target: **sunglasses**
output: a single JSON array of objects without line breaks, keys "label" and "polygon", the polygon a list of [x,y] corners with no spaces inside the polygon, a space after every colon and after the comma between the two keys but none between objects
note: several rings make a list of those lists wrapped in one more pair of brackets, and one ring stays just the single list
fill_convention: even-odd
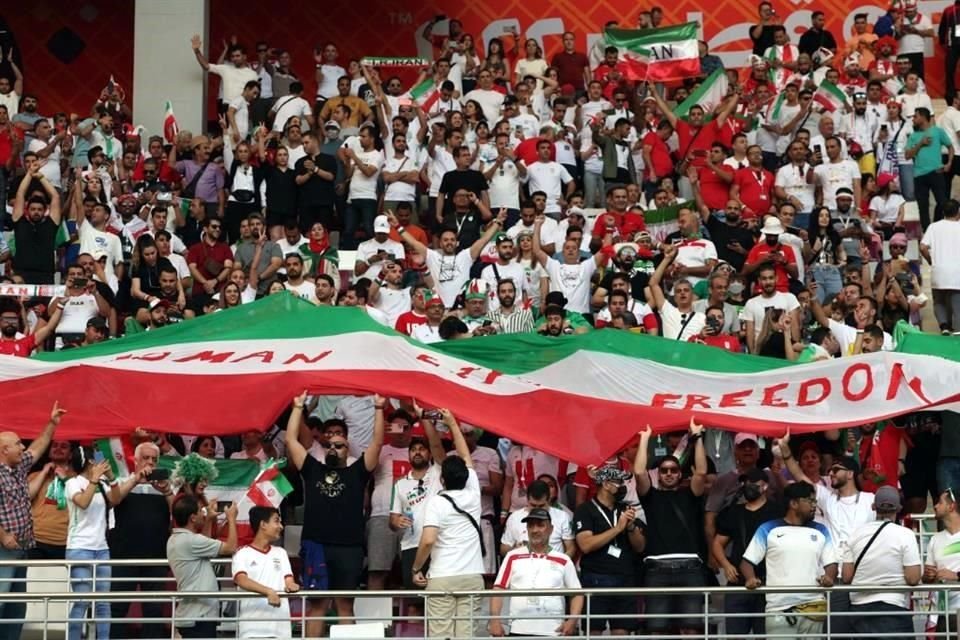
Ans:
[{"label": "sunglasses", "polygon": [[348,445],[341,443],[335,443],[330,445],[330,447],[334,449],[339,451],[340,450],[346,449]]},{"label": "sunglasses", "polygon": [[0,317],[0,323],[12,324],[16,324],[18,322],[19,318],[15,317]]},{"label": "sunglasses", "polygon": [[848,469],[844,467],[840,466],[834,466],[829,469],[829,473],[837,473],[845,471],[848,471]]},{"label": "sunglasses", "polygon": [[679,474],[680,472],[679,467],[672,466],[670,467],[661,467],[657,470],[661,474]]},{"label": "sunglasses", "polygon": [[211,224],[210,226],[209,224],[209,228],[213,230],[218,230],[222,228],[221,225],[215,225]]}]

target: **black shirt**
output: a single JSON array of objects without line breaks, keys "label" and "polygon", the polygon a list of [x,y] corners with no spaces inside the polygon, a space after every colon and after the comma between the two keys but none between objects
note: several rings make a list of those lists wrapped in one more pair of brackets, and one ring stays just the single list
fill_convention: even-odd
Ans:
[{"label": "black shirt", "polygon": [[50,217],[45,217],[39,222],[35,224],[28,220],[27,215],[22,215],[13,225],[16,251],[12,261],[17,271],[37,271],[51,274],[50,282],[52,283],[52,275],[55,270],[54,262],[55,242],[59,226],[54,223]]},{"label": "black shirt", "polygon": [[305,508],[302,538],[325,544],[334,544],[355,546],[363,544],[365,537],[364,496],[370,474],[366,468],[363,455],[346,468],[332,468],[318,461],[311,455],[307,455],[301,470],[305,488],[304,500]]},{"label": "black shirt", "polygon": [[[313,175],[308,181],[299,187],[298,200],[300,208],[319,207],[333,207],[335,198],[334,187],[335,181],[325,180],[318,175]],[[304,168],[305,161],[312,159],[317,167],[336,176],[337,172],[336,157],[321,153],[311,158],[309,155],[305,156],[297,161],[295,167],[296,176],[310,172]]]},{"label": "black shirt", "polygon": [[444,214],[443,223],[444,228],[448,228],[457,230],[458,240],[458,250],[463,250],[468,248],[482,236],[482,219],[480,213],[476,209],[472,208],[469,212],[459,214],[451,210]]},{"label": "black shirt", "polygon": [[[621,550],[618,558],[610,553],[610,543],[590,553],[582,555],[580,563],[583,572],[604,575],[613,575],[632,576],[636,553],[630,543],[628,535],[625,531],[614,539],[615,546]],[[615,525],[621,514],[621,510],[611,511],[594,499],[581,504],[574,513],[574,536],[587,530],[595,535],[604,533]]]},{"label": "black shirt", "polygon": [[[735,268],[738,272],[742,270],[748,253],[755,243],[754,238],[750,230],[744,227],[732,226],[711,215],[706,222],[706,226],[710,233],[718,255],[718,259],[725,261]],[[732,251],[727,245],[737,241],[745,252],[743,254]]]},{"label": "black shirt", "polygon": [[833,36],[829,31],[824,29],[819,31],[812,28],[806,31],[801,37],[798,44],[799,53],[805,53],[811,56],[820,48],[825,48],[834,51],[837,49],[837,44]]},{"label": "black shirt", "polygon": [[156,297],[161,297],[161,291],[159,277],[161,268],[174,269],[172,264],[166,257],[158,257],[156,264],[152,267],[144,263],[140,265],[136,273],[136,277],[140,280],[140,289],[142,293]]},{"label": "black shirt", "polygon": [[752,28],[758,25],[753,25],[750,31],[750,37],[753,43],[753,54],[762,57],[765,53],[767,49],[775,44],[774,37],[775,30],[781,25],[763,25],[760,38],[753,38]]},{"label": "black shirt", "polygon": [[681,488],[674,491],[669,491],[651,487],[647,493],[640,500],[646,516],[646,545],[645,552],[648,557],[666,554],[696,554],[703,560],[707,559],[703,531],[703,522],[704,502],[702,497],[695,496],[689,488]]},{"label": "black shirt", "polygon": [[295,182],[296,170],[289,168],[284,172],[274,167],[268,167],[265,172],[266,176],[266,204],[267,210],[271,217],[294,216],[297,210],[297,194],[298,188]]},{"label": "black shirt", "polygon": [[160,493],[137,493],[137,490],[148,485],[138,485],[123,501],[114,507],[115,526],[109,533],[108,540],[112,558],[166,558],[166,546],[170,525],[170,511],[166,498]]},{"label": "black shirt", "polygon": [[459,170],[449,171],[445,173],[440,186],[438,192],[444,194],[445,198],[445,213],[453,211],[453,204],[452,200],[456,191],[460,189],[464,189],[471,192],[480,198],[482,193],[489,188],[488,182],[481,172],[476,170],[468,169],[463,171]]},{"label": "black shirt", "polygon": [[[716,523],[716,530],[718,535],[722,535],[730,539],[727,555],[728,560],[739,570],[739,565],[745,550],[759,526],[765,522],[783,517],[784,511],[780,504],[768,499],[760,508],[754,511],[747,509],[745,504],[734,504],[721,511],[717,516]],[[763,578],[763,567],[758,567],[758,577]],[[743,584],[742,581],[736,584]]]}]

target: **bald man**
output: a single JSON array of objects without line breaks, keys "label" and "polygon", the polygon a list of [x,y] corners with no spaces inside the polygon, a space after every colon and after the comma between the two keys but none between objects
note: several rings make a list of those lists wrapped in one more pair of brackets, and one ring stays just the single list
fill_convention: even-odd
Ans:
[{"label": "bald man", "polygon": [[[21,560],[26,558],[26,551],[34,546],[34,537],[27,474],[36,459],[43,455],[50,444],[55,430],[66,411],[55,402],[50,415],[50,419],[39,436],[27,448],[15,432],[0,432],[0,561]],[[14,640],[20,637],[22,622],[12,622],[25,618],[26,603],[4,603],[2,594],[8,592],[25,592],[26,567],[0,566],[0,620],[5,621],[0,627],[0,640]]]}]

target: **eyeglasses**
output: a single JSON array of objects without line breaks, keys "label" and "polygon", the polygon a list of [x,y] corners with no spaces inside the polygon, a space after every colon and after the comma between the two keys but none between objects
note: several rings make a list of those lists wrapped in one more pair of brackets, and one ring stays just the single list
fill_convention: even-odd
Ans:
[{"label": "eyeglasses", "polygon": [[332,448],[339,451],[347,448],[347,445],[342,443],[334,443],[329,446]]},{"label": "eyeglasses", "polygon": [[799,502],[806,502],[813,505],[816,505],[817,501],[816,497],[803,497],[801,498],[797,498],[798,503]]},{"label": "eyeglasses", "polygon": [[210,227],[209,228],[213,230],[218,230],[222,228],[221,225],[217,224],[217,225],[212,224],[208,226]]},{"label": "eyeglasses", "polygon": [[844,467],[840,466],[834,466],[829,469],[829,473],[837,473],[845,471],[848,471],[848,469]]},{"label": "eyeglasses", "polygon": [[0,323],[11,324],[15,324],[19,321],[19,317],[11,317],[4,316],[0,317]]},{"label": "eyeglasses", "polygon": [[680,472],[679,467],[672,466],[670,467],[660,467],[658,470],[659,474],[665,475],[666,474],[679,474]]}]

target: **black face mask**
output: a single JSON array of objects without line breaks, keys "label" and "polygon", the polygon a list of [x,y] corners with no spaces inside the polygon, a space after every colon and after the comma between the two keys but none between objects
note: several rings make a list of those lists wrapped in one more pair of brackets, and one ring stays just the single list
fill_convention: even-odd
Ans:
[{"label": "black face mask", "polygon": [[620,484],[614,494],[614,498],[617,503],[622,502],[626,496],[627,492],[626,486]]},{"label": "black face mask", "polygon": [[749,483],[745,483],[742,488],[742,492],[746,501],[751,502],[760,498],[763,493],[760,486],[757,484]]},{"label": "black face mask", "polygon": [[325,459],[325,464],[331,467],[335,467],[339,466],[339,458],[335,451],[331,450],[326,453]]}]

